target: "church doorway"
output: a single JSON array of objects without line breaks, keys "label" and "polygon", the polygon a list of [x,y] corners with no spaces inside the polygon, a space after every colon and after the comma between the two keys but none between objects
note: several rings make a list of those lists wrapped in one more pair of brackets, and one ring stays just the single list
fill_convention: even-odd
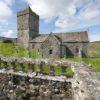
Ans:
[{"label": "church doorway", "polygon": [[65,57],[68,58],[74,57],[74,56],[71,50],[67,47],[65,47]]}]

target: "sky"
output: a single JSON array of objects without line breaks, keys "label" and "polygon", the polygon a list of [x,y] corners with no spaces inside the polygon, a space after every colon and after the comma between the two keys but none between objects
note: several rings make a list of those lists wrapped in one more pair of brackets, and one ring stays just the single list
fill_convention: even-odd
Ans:
[{"label": "sky", "polygon": [[16,14],[17,12],[26,8],[29,6],[30,6],[33,11],[37,13],[40,17],[40,20],[39,33],[44,33],[42,34],[53,32],[71,32],[76,31],[74,32],[83,31],[88,31],[90,41],[100,41],[100,0],[0,0],[0,36],[6,37],[10,37],[14,38],[17,37],[17,19]]}]

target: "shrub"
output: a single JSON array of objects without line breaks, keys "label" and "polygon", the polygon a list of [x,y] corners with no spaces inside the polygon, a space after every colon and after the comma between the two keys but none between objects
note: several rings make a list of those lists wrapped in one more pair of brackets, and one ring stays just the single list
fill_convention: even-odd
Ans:
[{"label": "shrub", "polygon": [[55,66],[54,71],[55,71],[55,75],[61,75],[61,73],[62,71],[60,66]]},{"label": "shrub", "polygon": [[41,57],[41,53],[37,51],[33,50],[30,50],[29,52],[29,56],[32,58],[40,58]]},{"label": "shrub", "polygon": [[66,75],[69,77],[73,77],[73,73],[74,74],[71,68],[70,67],[66,69]]},{"label": "shrub", "polygon": [[50,67],[48,65],[44,64],[42,68],[43,68],[43,72],[44,74],[48,74],[50,71]]}]

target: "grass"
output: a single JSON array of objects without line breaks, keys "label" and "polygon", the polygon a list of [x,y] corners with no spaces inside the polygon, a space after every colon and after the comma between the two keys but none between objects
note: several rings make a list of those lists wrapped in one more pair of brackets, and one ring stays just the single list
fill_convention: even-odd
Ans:
[{"label": "grass", "polygon": [[3,57],[24,57],[28,58],[30,56],[32,58],[40,58],[41,57],[41,53],[37,51],[31,50],[27,50],[21,47],[16,44],[12,43],[4,43],[0,42],[0,56]]},{"label": "grass", "polygon": [[91,42],[89,48],[89,52],[90,56],[95,57],[100,57],[100,41],[96,42]]},{"label": "grass", "polygon": [[83,58],[83,61],[88,64],[91,64],[93,68],[94,68],[96,72],[100,72],[100,58]]},{"label": "grass", "polygon": [[41,58],[42,56],[40,55],[43,55],[39,52],[34,50],[30,50],[29,53],[30,57],[33,58],[37,58],[35,57]]},{"label": "grass", "polygon": [[0,56],[4,56],[7,57],[12,56],[16,56],[16,54],[14,44],[10,43],[0,43]]},{"label": "grass", "polygon": [[97,72],[100,72],[100,58],[69,58],[69,60],[75,61],[79,62],[82,61],[88,64],[91,64],[93,69]]}]

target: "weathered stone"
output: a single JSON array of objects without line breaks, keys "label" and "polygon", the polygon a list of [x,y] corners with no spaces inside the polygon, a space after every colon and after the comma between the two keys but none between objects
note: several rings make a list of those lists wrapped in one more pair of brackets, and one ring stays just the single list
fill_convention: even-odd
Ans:
[{"label": "weathered stone", "polygon": [[18,25],[18,41],[16,42],[20,43],[18,44],[26,48],[30,47],[29,46],[29,41],[34,37],[38,36],[39,30],[39,16],[32,11],[30,7],[28,7],[28,8],[22,11],[17,13]]},{"label": "weathered stone", "polygon": [[62,100],[60,96],[55,94],[55,95],[52,96],[52,100]]}]

